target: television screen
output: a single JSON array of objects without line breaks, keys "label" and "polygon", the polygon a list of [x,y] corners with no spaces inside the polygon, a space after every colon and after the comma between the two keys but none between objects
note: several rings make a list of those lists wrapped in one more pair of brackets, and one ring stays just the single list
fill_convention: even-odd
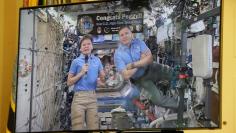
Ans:
[{"label": "television screen", "polygon": [[42,7],[22,8],[20,10],[17,81],[16,132],[31,132],[97,130],[158,130],[165,129],[170,130],[212,128],[219,128],[221,123],[220,112],[221,91],[220,86],[220,62],[221,34],[220,30],[221,20],[221,0],[213,0],[186,1],[178,0],[144,0],[140,1],[130,0],[117,0],[115,1],[101,1]]}]

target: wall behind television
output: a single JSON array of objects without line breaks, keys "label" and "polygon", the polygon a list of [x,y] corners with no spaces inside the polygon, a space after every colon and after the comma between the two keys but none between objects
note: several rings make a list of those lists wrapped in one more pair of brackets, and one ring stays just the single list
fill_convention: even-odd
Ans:
[{"label": "wall behind television", "polygon": [[[236,6],[236,0],[224,0],[222,5],[223,9],[222,15],[223,19],[222,22],[223,26],[222,35],[222,46],[221,52],[223,53],[222,60],[222,96],[222,129],[216,130],[201,130],[202,133],[235,133],[236,131],[236,98],[236,71],[233,69],[236,68]],[[10,104],[13,75],[14,66],[16,62],[16,58],[18,41],[18,10],[23,4],[23,0],[9,0],[7,1],[0,1],[0,132],[6,132],[7,123],[8,117],[8,111],[11,104]],[[184,133],[199,133],[199,130],[188,130]]]}]

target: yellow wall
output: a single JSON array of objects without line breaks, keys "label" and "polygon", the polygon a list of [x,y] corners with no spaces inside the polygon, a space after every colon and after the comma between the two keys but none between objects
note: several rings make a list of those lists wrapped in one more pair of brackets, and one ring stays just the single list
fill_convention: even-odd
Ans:
[{"label": "yellow wall", "polygon": [[0,25],[1,29],[0,48],[0,60],[1,58],[0,65],[0,81],[0,97],[1,95],[0,106],[1,111],[0,114],[0,123],[1,127],[0,132],[4,133],[6,127],[8,114],[8,111],[10,103],[10,99],[12,84],[13,68],[15,61],[17,50],[18,24],[18,9],[17,4],[18,4],[20,0],[10,0],[4,1],[6,0],[1,0],[0,2],[1,8],[0,6],[1,12]]},{"label": "yellow wall", "polygon": [[[2,30],[3,28],[4,22],[3,24],[3,20],[4,19],[0,19],[0,73],[1,75],[3,68],[3,35],[4,31]],[[2,123],[3,118],[2,114],[3,116],[3,105],[1,104],[3,104],[2,100],[3,102],[2,93],[3,95],[2,90],[3,87],[2,82],[2,76],[0,75],[0,123]],[[4,15],[4,5],[3,7],[4,1],[1,1],[0,4],[0,18],[2,18]],[[0,129],[4,129],[3,128],[3,124],[0,124]],[[0,131],[1,133],[1,130]]]},{"label": "yellow wall", "polygon": [[[234,70],[236,67],[236,8],[236,0],[223,0],[223,22],[222,20],[223,28],[222,32],[223,36],[222,42],[223,47],[221,52],[223,52],[222,65],[223,70],[222,77],[222,123],[222,129],[208,130],[188,130],[184,132],[187,133],[236,133],[236,74],[236,70]],[[17,43],[17,39],[18,29],[17,30],[18,22],[18,11],[19,5],[22,5],[22,0],[10,0],[6,1],[2,0],[0,2],[0,55],[0,94],[1,98],[0,103],[0,122],[1,128],[0,132],[2,133],[6,130],[2,128],[6,126],[9,104],[10,102],[10,98],[12,78],[12,72],[16,56]],[[3,5],[8,8],[3,9]],[[4,19],[1,17],[4,16]]]}]

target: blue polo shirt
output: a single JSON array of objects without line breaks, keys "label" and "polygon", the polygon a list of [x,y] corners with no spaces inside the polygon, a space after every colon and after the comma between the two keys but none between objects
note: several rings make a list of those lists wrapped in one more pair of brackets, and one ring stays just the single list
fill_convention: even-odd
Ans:
[{"label": "blue polo shirt", "polygon": [[[121,72],[125,69],[127,64],[140,60],[142,52],[143,53],[145,53],[151,50],[146,46],[145,42],[142,41],[138,39],[133,39],[131,42],[131,44],[129,48],[127,45],[121,44],[118,47],[115,52],[114,56],[114,60],[117,71]],[[144,74],[146,67],[140,67],[132,77],[134,79],[136,79],[140,77]]]},{"label": "blue polo shirt", "polygon": [[[88,66],[89,66],[87,74],[83,75],[74,85],[74,91],[80,91],[91,90],[95,90],[97,85],[97,79],[99,75],[99,73],[103,68],[102,64],[99,58],[93,55],[90,55],[88,59]],[[69,72],[71,74],[75,75],[79,73],[81,71],[82,67],[85,63],[85,57],[82,53],[80,56],[72,61],[71,66]]]}]

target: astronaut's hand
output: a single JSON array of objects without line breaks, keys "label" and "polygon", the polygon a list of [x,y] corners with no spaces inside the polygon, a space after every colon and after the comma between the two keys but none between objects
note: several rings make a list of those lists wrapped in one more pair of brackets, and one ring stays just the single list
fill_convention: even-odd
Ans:
[{"label": "astronaut's hand", "polygon": [[97,82],[98,87],[103,87],[103,88],[107,87],[106,83],[100,80],[100,77],[99,79],[98,77]]},{"label": "astronaut's hand", "polygon": [[81,71],[79,72],[83,75],[84,75],[88,72],[88,68],[89,68],[88,64],[84,64],[82,67]]},{"label": "astronaut's hand", "polygon": [[127,63],[126,69],[128,70],[136,68],[135,67],[133,62],[128,64]]}]

